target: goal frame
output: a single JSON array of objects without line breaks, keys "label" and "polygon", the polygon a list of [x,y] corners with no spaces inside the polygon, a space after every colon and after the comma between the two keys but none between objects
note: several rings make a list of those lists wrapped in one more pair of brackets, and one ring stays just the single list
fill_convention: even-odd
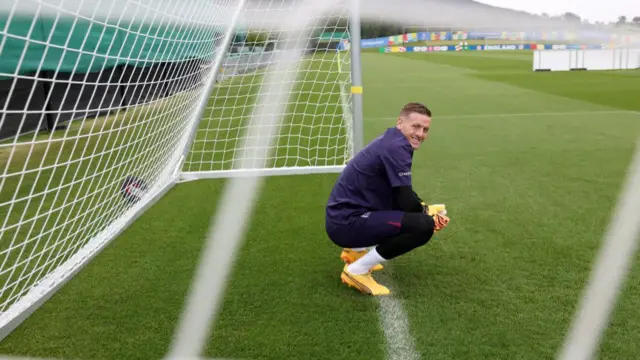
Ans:
[{"label": "goal frame", "polygon": [[[316,174],[321,173],[340,173],[345,165],[335,166],[284,167],[252,170],[226,170],[194,173],[182,171],[188,153],[193,142],[209,97],[215,87],[223,60],[227,54],[232,40],[237,31],[240,17],[247,4],[247,0],[240,0],[234,11],[233,16],[221,42],[202,92],[197,110],[190,117],[189,129],[185,134],[184,145],[175,151],[172,158],[173,165],[168,167],[164,174],[166,180],[148,190],[144,197],[85,245],[75,254],[52,272],[48,274],[24,296],[5,312],[0,315],[0,342],[4,339],[58,291],[115,239],[178,183],[197,179]],[[348,135],[352,145],[350,149],[351,156],[363,147],[362,80],[360,58],[360,0],[347,0],[349,4],[350,59],[351,83],[350,94],[352,102],[351,112],[348,116],[351,122]]]},{"label": "goal frame", "polygon": [[[233,169],[206,171],[182,171],[183,167],[190,149],[189,148],[195,137],[203,114],[206,108],[206,98],[215,87],[218,71],[220,65],[218,63],[213,77],[207,85],[207,91],[203,92],[203,97],[200,101],[200,106],[194,117],[189,140],[186,144],[182,155],[175,169],[176,182],[185,182],[203,179],[233,178],[259,176],[279,176],[330,173],[340,173],[346,165],[288,167],[284,166],[259,169]],[[341,98],[345,96],[351,96],[351,110],[343,106],[343,110],[350,110],[350,112],[342,112],[348,116],[348,135],[351,146],[348,150],[351,157],[364,147],[363,122],[363,115],[361,57],[360,58],[361,44],[360,0],[347,0],[349,5],[349,48],[351,83],[350,89],[342,89]],[[338,66],[340,69],[340,48],[336,49],[338,56]]]}]

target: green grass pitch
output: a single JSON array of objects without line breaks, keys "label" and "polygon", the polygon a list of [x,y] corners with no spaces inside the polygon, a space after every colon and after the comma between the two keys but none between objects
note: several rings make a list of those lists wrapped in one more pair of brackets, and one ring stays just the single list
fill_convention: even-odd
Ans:
[{"label": "green grass pitch", "polygon": [[[469,52],[465,53],[363,53],[365,133],[367,142],[392,125],[399,108],[408,101],[424,101],[434,112],[431,135],[414,159],[414,189],[429,202],[446,202],[453,223],[426,246],[386,265],[394,283],[394,296],[403,302],[417,350],[426,359],[553,359],[563,341],[615,203],[640,130],[640,73],[636,71],[532,73],[531,52]],[[206,356],[245,359],[387,359],[384,334],[380,326],[377,299],[362,296],[340,283],[339,249],[326,238],[323,225],[324,205],[337,174],[271,177],[266,184],[230,279],[223,306],[207,347]],[[83,359],[152,359],[164,356],[172,339],[210,219],[223,186],[223,180],[203,180],[177,185],[0,345],[0,354]],[[601,345],[599,356],[604,359],[633,358],[639,351],[640,268],[634,267]]]}]

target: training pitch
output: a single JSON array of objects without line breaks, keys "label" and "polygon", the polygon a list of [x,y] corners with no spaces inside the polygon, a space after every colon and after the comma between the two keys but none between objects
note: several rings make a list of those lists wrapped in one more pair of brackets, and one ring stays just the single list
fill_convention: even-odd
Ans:
[{"label": "training pitch", "polygon": [[[430,136],[414,159],[413,179],[415,190],[429,203],[446,203],[452,224],[423,248],[388,263],[382,273],[373,275],[392,289],[392,297],[384,300],[363,296],[341,284],[339,251],[324,233],[324,206],[337,174],[274,177],[268,179],[229,282],[222,308],[210,338],[205,356],[240,359],[383,359],[417,357],[428,359],[553,359],[563,343],[620,190],[640,129],[640,71],[532,73],[532,53],[524,52],[491,52],[362,54],[366,142],[394,124],[398,110],[408,101],[424,102],[434,113]],[[177,185],[6,339],[0,345],[0,354],[81,359],[160,359],[166,354],[177,324],[216,203],[223,188],[224,180],[200,180]],[[640,351],[640,314],[640,269],[633,267],[598,354],[603,359],[634,358]]]}]

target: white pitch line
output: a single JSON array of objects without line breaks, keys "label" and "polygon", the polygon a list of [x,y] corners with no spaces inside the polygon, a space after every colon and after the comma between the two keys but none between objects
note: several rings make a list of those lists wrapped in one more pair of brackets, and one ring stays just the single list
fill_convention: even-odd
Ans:
[{"label": "white pitch line", "polygon": [[[419,360],[421,357],[415,346],[415,342],[410,330],[410,326],[408,316],[402,305],[401,301],[392,295],[379,296],[379,317],[384,334],[386,343],[387,355],[389,360]],[[382,282],[393,291],[392,286],[389,286],[390,280],[388,274],[380,276]]]},{"label": "white pitch line", "polygon": [[[518,113],[504,113],[482,114],[436,115],[433,116],[438,119],[447,118],[455,119],[458,118],[479,118],[502,117],[513,117],[536,116],[554,116],[577,115],[611,114],[631,114],[640,115],[640,112],[628,110],[592,110],[590,111],[555,112],[540,112]],[[365,120],[379,121],[382,120],[394,120],[398,115],[391,115],[387,117],[364,117]]]},{"label": "white pitch line", "polygon": [[592,358],[599,344],[604,330],[608,323],[610,315],[615,306],[619,293],[628,273],[637,249],[637,240],[640,234],[640,222],[638,216],[640,212],[640,143],[639,141],[634,158],[629,169],[627,180],[610,223],[606,236],[592,271],[589,283],[585,289],[579,310],[575,315],[573,324],[567,336],[559,358],[565,360],[584,360]]}]

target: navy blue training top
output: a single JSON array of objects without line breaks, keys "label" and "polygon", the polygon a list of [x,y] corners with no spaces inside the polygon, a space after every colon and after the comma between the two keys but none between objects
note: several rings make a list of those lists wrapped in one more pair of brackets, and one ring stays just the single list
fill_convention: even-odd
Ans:
[{"label": "navy blue training top", "polygon": [[349,217],[371,211],[377,211],[392,210],[393,198],[392,188],[412,185],[411,175],[412,161],[414,151],[410,143],[398,128],[393,127],[387,129],[383,134],[370,143],[355,156],[347,165],[338,178],[328,199],[326,211],[327,218],[338,223],[347,223]]}]

